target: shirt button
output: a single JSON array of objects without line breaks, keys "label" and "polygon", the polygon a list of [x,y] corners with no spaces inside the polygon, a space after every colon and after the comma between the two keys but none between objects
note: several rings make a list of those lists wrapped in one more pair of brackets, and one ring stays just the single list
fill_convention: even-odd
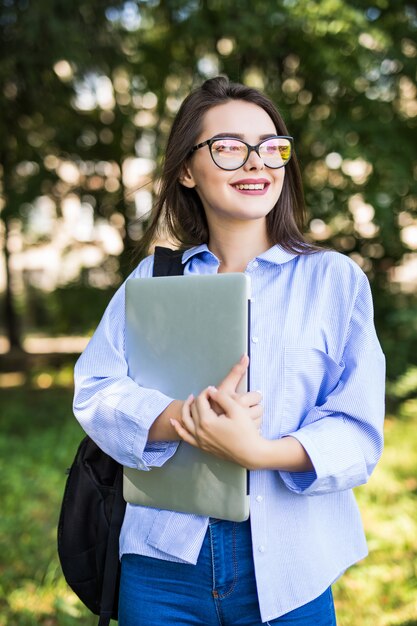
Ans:
[{"label": "shirt button", "polygon": [[260,545],[258,546],[258,550],[260,553],[264,553],[265,551],[265,547],[264,545]]},{"label": "shirt button", "polygon": [[263,501],[263,497],[262,495],[258,495],[257,497],[256,495],[256,501],[259,503]]},{"label": "shirt button", "polygon": [[251,299],[251,303],[257,302],[256,301],[256,299],[252,297]]},{"label": "shirt button", "polygon": [[259,262],[255,260],[252,265],[253,265],[254,268],[257,268],[259,266]]},{"label": "shirt button", "polygon": [[252,338],[252,342],[254,343],[258,343],[259,339],[257,336],[253,336]]}]

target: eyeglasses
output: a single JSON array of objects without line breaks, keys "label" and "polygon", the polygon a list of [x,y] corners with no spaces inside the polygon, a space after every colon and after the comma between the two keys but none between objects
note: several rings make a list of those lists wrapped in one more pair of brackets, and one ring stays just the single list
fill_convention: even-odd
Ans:
[{"label": "eyeglasses", "polygon": [[286,165],[291,157],[293,149],[293,138],[289,136],[272,136],[260,142],[254,146],[247,143],[242,140],[230,137],[215,137],[198,144],[191,149],[190,155],[197,150],[207,145],[209,148],[212,159],[217,166],[224,170],[236,170],[243,166],[247,161],[252,151],[256,152],[263,162],[268,168],[277,169]]}]

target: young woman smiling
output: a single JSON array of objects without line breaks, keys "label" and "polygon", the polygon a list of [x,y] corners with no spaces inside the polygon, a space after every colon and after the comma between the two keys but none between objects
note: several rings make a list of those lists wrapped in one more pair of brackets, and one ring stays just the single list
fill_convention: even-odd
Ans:
[{"label": "young woman smiling", "polygon": [[[336,624],[331,585],[347,567],[366,556],[366,543],[352,488],[367,481],[381,454],[384,407],[384,359],[374,330],[371,294],[366,276],[348,257],[308,244],[303,236],[304,208],[301,180],[292,140],[274,104],[258,91],[220,77],[205,82],[185,99],[174,121],[167,146],[160,192],[150,226],[142,242],[142,250],[149,248],[161,228],[184,249],[185,274],[213,274],[219,272],[244,272],[251,277],[251,391],[239,395],[235,391],[249,361],[244,356],[220,385],[184,402],[150,389],[139,388],[128,376],[124,350],[124,286],[115,294],[93,338],[76,365],[74,411],[84,429],[108,453],[123,464],[145,470],[163,463],[175,453],[179,439],[250,469],[250,520],[238,523],[128,505],[119,543],[122,562],[119,607],[119,626],[195,625],[250,626],[281,624],[332,626]],[[136,277],[152,276],[153,255],[146,257],[131,274]]]}]

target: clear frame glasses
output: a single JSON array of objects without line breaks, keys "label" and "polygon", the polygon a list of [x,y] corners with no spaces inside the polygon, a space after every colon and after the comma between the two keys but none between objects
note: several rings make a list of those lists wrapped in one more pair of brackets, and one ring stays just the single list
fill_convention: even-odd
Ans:
[{"label": "clear frame glasses", "polygon": [[199,149],[207,145],[209,148],[211,157],[213,161],[219,168],[230,171],[238,169],[246,163],[252,151],[255,151],[262,160],[265,166],[272,169],[277,169],[286,165],[291,157],[293,149],[293,138],[289,136],[272,136],[263,140],[256,145],[251,145],[242,140],[232,137],[219,137],[217,136],[198,144],[191,149],[190,155]]}]

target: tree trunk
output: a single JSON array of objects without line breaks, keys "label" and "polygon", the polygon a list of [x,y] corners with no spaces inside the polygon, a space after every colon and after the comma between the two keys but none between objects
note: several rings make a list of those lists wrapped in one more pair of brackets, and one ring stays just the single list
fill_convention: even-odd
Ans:
[{"label": "tree trunk", "polygon": [[4,308],[4,315],[6,334],[10,344],[10,350],[18,350],[23,351],[21,340],[20,325],[20,320],[14,302],[12,286],[12,272],[10,264],[10,260],[11,256],[8,248],[9,230],[9,224],[7,218],[4,221],[4,249],[6,277]]}]

